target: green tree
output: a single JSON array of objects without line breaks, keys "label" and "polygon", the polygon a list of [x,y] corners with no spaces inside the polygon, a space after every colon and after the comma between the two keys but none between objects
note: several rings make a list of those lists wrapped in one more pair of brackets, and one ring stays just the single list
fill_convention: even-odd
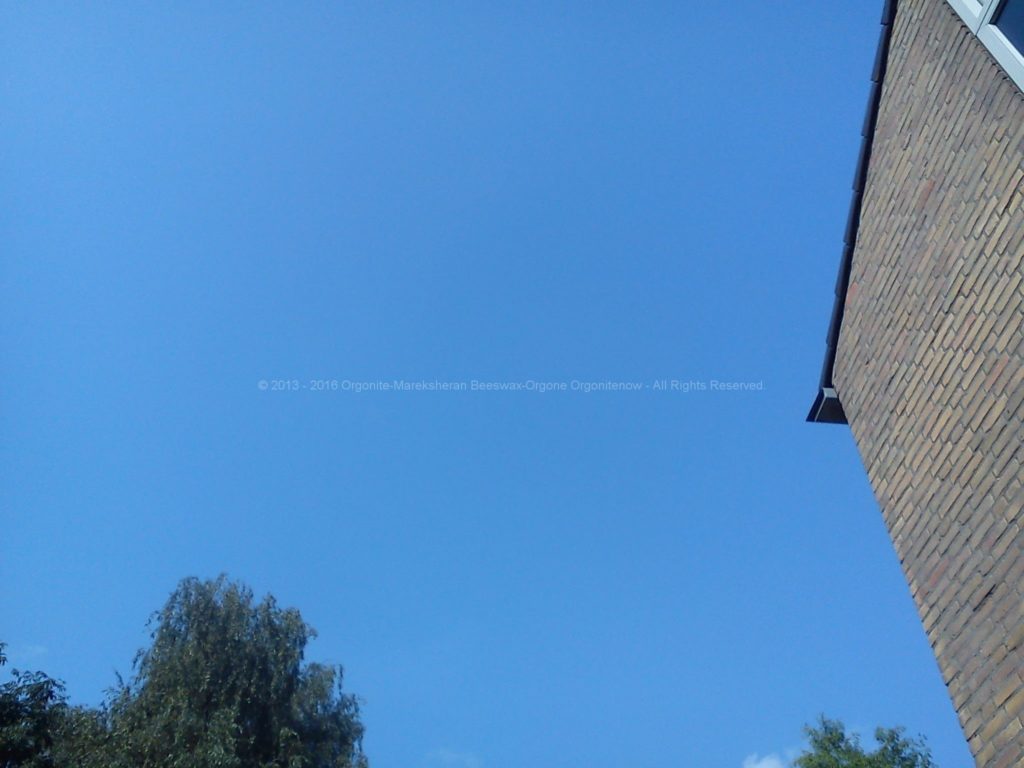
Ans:
[{"label": "green tree", "polygon": [[[48,768],[54,765],[52,751],[55,728],[65,706],[64,685],[41,672],[25,672],[14,669],[9,681],[0,686],[0,768]],[[0,668],[7,663],[4,643],[0,643]]]},{"label": "green tree", "polygon": [[809,741],[809,747],[794,763],[794,768],[936,768],[924,738],[906,739],[903,728],[876,728],[875,737],[879,747],[871,752],[866,752],[856,734],[848,734],[842,722],[821,717],[816,726],[805,726],[805,732]]},{"label": "green tree", "polygon": [[[137,654],[129,682],[119,681],[102,708],[71,707],[65,702],[63,685],[40,673],[15,673],[13,681],[0,687],[0,768],[305,768],[367,768],[361,745],[363,731],[356,699],[342,691],[342,668],[304,662],[305,646],[316,634],[295,609],[281,609],[270,595],[257,603],[250,589],[221,577],[211,581],[185,579],[151,620],[151,645]],[[0,665],[5,661],[0,644]]]},{"label": "green tree", "polygon": [[110,704],[110,727],[117,750],[130,764],[158,768],[350,768],[367,764],[361,750],[362,729],[356,698],[342,693],[342,668],[304,662],[305,645],[316,634],[295,609],[281,609],[270,595],[257,603],[250,589],[221,577],[210,582],[186,578],[152,620],[152,646],[137,655],[133,681],[121,685]]},{"label": "green tree", "polygon": [[51,752],[54,768],[130,768],[124,756],[117,750],[110,725],[109,710],[105,707],[97,708],[65,706],[54,723],[53,744]]}]

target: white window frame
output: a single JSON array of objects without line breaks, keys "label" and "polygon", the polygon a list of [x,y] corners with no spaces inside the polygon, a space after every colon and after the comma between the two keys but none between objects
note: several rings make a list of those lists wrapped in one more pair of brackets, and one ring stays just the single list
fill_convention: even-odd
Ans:
[{"label": "white window frame", "polygon": [[978,38],[1015,83],[1024,91],[1024,52],[1017,50],[992,21],[1004,0],[946,0]]},{"label": "white window frame", "polygon": [[949,4],[958,14],[971,31],[977,33],[983,15],[990,0],[947,0]]}]

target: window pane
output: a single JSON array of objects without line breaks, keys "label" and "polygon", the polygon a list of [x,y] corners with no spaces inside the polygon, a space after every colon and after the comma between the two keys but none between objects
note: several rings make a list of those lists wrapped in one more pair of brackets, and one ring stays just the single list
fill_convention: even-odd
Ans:
[{"label": "window pane", "polygon": [[994,23],[1000,31],[1014,46],[1020,52],[1024,53],[1024,0],[1006,0],[995,17]]}]

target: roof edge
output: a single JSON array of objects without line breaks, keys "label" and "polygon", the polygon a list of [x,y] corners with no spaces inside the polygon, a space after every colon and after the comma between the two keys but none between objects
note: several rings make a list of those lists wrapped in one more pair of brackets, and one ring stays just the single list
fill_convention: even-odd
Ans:
[{"label": "roof edge", "polygon": [[844,244],[835,291],[835,297],[830,325],[826,340],[826,352],[818,392],[806,421],[814,423],[848,423],[834,386],[833,375],[840,331],[844,313],[853,258],[859,230],[861,206],[865,189],[888,58],[888,51],[896,12],[897,0],[885,0],[882,13],[880,34],[873,67],[869,97],[862,132],[862,138],[853,185],[853,191],[844,238]]},{"label": "roof edge", "polygon": [[848,424],[845,412],[835,390],[831,388],[820,388],[807,418],[807,422],[818,423]]}]

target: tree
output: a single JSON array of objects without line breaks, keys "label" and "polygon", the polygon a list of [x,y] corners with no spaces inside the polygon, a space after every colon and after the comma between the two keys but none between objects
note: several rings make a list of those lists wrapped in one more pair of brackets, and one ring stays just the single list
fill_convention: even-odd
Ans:
[{"label": "tree", "polygon": [[810,742],[809,749],[796,759],[793,768],[936,768],[924,738],[910,739],[905,737],[903,728],[876,728],[875,738],[879,745],[874,752],[865,752],[856,733],[848,735],[842,722],[820,717],[817,726],[806,726],[804,730]]},{"label": "tree", "polygon": [[[40,672],[25,672],[14,669],[12,673],[12,679],[0,686],[0,768],[12,768],[17,765],[26,768],[48,768],[54,765],[52,751],[55,726],[65,704],[63,684]],[[0,642],[0,668],[6,664],[5,644]]]},{"label": "tree", "polygon": [[304,662],[304,647],[316,634],[295,609],[281,609],[270,596],[255,604],[251,590],[222,577],[212,581],[184,579],[163,608],[151,620],[153,645],[136,656],[134,680],[119,689],[111,704],[111,723],[115,741],[130,764],[167,768],[346,768],[366,765],[361,749],[362,727],[355,698],[342,692],[342,668]]},{"label": "tree", "polygon": [[17,765],[41,768],[366,768],[357,700],[342,691],[342,668],[304,662],[305,646],[316,634],[295,609],[281,609],[270,595],[256,603],[250,589],[221,577],[213,581],[183,580],[162,609],[150,619],[152,645],[137,654],[129,682],[118,681],[107,702],[98,709],[66,706],[62,685],[45,677],[18,677],[0,690],[0,750],[21,749],[13,758],[0,760],[0,768]]}]

